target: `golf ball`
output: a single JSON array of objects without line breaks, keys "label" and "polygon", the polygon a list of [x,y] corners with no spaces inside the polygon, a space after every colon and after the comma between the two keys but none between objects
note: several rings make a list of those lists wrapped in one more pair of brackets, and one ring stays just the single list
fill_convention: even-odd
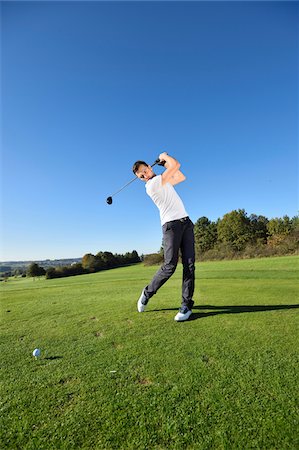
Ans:
[{"label": "golf ball", "polygon": [[36,348],[33,352],[33,356],[35,357],[39,357],[41,353],[40,349]]}]

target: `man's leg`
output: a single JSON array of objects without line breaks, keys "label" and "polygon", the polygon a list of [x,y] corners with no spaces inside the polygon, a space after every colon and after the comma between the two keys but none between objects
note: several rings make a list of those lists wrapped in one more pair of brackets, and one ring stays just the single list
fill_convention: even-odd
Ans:
[{"label": "man's leg", "polygon": [[188,220],[185,226],[181,244],[181,248],[183,268],[182,295],[182,307],[186,306],[191,310],[194,303],[192,297],[193,297],[195,280],[195,261],[194,230],[194,226],[191,220]]},{"label": "man's leg", "polygon": [[163,232],[164,263],[154,276],[150,283],[144,290],[144,295],[146,299],[146,303],[158,290],[173,274],[177,266],[179,250],[182,236],[183,229],[182,224],[178,221],[167,222],[162,228]]}]

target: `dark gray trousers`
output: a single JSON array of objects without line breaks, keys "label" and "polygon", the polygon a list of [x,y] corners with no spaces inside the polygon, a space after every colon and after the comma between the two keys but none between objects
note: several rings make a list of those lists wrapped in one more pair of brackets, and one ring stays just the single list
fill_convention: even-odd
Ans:
[{"label": "dark gray trousers", "polygon": [[179,256],[179,249],[181,253],[183,268],[182,293],[182,306],[192,307],[193,303],[192,299],[194,291],[195,269],[194,231],[194,225],[188,217],[182,219],[171,221],[164,224],[162,228],[163,234],[164,263],[154,276],[149,285],[144,288],[144,295],[148,301],[168,279],[172,276],[176,269]]}]

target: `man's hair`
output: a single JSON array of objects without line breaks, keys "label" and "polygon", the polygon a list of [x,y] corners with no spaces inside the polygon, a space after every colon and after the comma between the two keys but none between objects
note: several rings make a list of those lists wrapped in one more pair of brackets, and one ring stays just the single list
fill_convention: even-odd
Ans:
[{"label": "man's hair", "polygon": [[149,166],[148,165],[146,162],[139,160],[135,162],[132,169],[134,174],[136,175],[136,173],[141,165]]}]

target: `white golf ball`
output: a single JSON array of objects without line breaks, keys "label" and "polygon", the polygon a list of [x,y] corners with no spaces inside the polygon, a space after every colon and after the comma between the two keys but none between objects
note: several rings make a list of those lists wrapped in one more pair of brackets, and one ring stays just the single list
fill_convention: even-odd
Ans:
[{"label": "white golf ball", "polygon": [[39,357],[41,353],[40,349],[36,348],[33,352],[33,356],[35,357]]}]

